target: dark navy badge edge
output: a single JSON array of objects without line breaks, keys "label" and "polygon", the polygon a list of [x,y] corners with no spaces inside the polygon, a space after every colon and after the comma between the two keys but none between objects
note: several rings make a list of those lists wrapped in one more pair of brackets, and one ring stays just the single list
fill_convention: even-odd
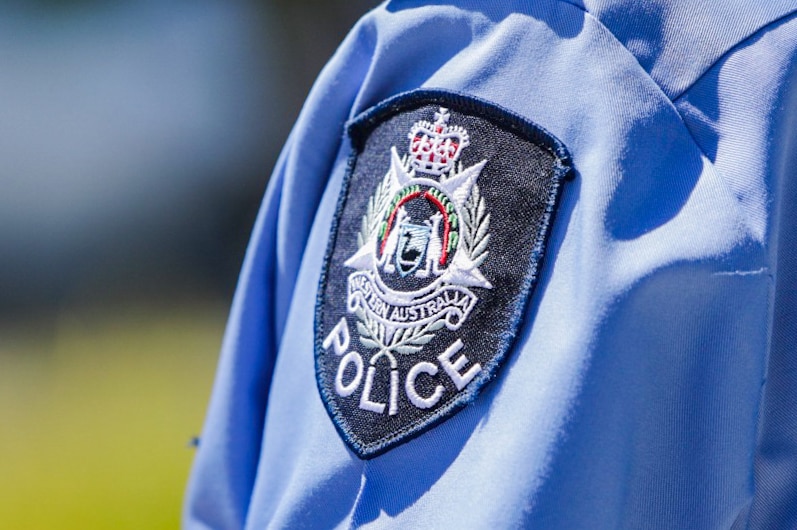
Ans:
[{"label": "dark navy badge edge", "polygon": [[[319,280],[315,312],[314,339],[316,382],[323,404],[341,438],[359,458],[367,460],[378,456],[421,435],[454,415],[476,399],[484,386],[496,376],[514,342],[519,326],[537,282],[550,232],[550,227],[560,201],[563,182],[574,179],[575,172],[570,154],[562,142],[542,127],[503,107],[470,95],[439,89],[420,89],[396,95],[368,109],[347,123],[346,130],[352,149],[338,199]],[[336,246],[340,220],[349,195],[349,185],[359,156],[364,148],[368,136],[379,124],[397,114],[417,109],[429,105],[439,105],[461,113],[470,114],[497,125],[546,150],[555,158],[545,209],[529,260],[527,272],[506,333],[496,348],[496,355],[484,365],[482,371],[452,400],[427,417],[408,425],[387,437],[372,443],[365,443],[346,427],[329,389],[325,385],[319,363],[326,351],[323,344],[327,330],[323,329],[323,306],[331,259]]]}]

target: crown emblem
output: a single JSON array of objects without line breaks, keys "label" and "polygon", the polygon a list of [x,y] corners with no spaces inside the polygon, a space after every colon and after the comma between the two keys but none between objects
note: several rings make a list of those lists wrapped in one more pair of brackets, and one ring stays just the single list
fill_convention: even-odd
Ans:
[{"label": "crown emblem", "polygon": [[435,124],[428,121],[419,121],[413,125],[408,136],[410,140],[410,163],[413,168],[419,171],[437,176],[451,171],[460,155],[463,148],[469,146],[469,135],[464,127],[448,125],[450,117],[448,109],[441,107],[435,114]]}]

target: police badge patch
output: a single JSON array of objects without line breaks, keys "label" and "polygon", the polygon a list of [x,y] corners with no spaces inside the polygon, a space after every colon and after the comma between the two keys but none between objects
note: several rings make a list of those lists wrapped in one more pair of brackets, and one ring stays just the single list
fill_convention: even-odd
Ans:
[{"label": "police badge patch", "polygon": [[330,416],[347,444],[362,458],[372,458],[441,422],[472,400],[496,372],[508,352],[535,282],[563,181],[572,177],[571,159],[563,145],[545,130],[499,107],[471,97],[439,91],[421,90],[397,96],[364,113],[347,126],[354,152],[344,184],[331,234],[318,294],[315,344],[318,387]]}]

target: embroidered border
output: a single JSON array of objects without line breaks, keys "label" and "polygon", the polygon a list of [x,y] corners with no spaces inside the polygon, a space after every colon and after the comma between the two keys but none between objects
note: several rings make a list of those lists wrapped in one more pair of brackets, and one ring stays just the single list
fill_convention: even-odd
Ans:
[{"label": "embroidered border", "polygon": [[[536,282],[543,259],[551,222],[558,206],[563,182],[574,178],[575,173],[569,153],[560,141],[543,128],[502,107],[469,95],[435,89],[421,89],[396,95],[359,115],[347,124],[347,131],[352,147],[346,174],[343,181],[320,278],[315,313],[315,358],[319,391],[336,428],[344,440],[361,458],[368,459],[375,457],[395,446],[415,438],[459,411],[477,397],[484,384],[494,378],[512,346]],[[340,219],[348,201],[350,181],[360,155],[371,132],[384,121],[395,115],[429,105],[438,105],[465,114],[476,116],[541,147],[550,153],[555,161],[544,211],[528,262],[528,268],[516,303],[512,308],[511,319],[495,348],[496,353],[467,387],[457,394],[455,398],[428,415],[374,442],[364,443],[342,422],[342,414],[336,405],[334,397],[325,386],[324,376],[319,370],[320,356],[325,355],[324,340],[328,333],[323,324],[324,295],[327,288],[331,258],[337,243]],[[327,387],[334,388],[334,382]]]}]

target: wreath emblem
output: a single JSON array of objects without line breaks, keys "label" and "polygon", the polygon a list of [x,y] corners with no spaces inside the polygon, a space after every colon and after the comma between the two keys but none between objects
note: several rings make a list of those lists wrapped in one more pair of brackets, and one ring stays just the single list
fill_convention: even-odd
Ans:
[{"label": "wreath emblem", "polygon": [[561,184],[572,171],[565,147],[542,128],[491,103],[468,96],[436,90],[421,90],[394,97],[360,114],[346,127],[352,148],[348,172],[344,178],[320,279],[315,318],[315,357],[317,381],[321,398],[342,438],[359,457],[372,458],[444,421],[476,398],[483,387],[493,379],[509,353],[536,280]]},{"label": "wreath emblem", "polygon": [[476,183],[487,160],[466,168],[458,160],[463,147],[470,143],[465,128],[448,126],[449,116],[447,108],[439,108],[434,124],[419,121],[410,132],[410,154],[400,158],[396,148],[392,146],[390,168],[368,201],[357,238],[358,249],[344,264],[357,271],[349,274],[348,311],[356,315],[360,343],[367,349],[377,350],[373,357],[417,354],[444,326],[453,331],[462,325],[479,299],[471,288],[493,288],[478,268],[488,258],[490,215]]}]

